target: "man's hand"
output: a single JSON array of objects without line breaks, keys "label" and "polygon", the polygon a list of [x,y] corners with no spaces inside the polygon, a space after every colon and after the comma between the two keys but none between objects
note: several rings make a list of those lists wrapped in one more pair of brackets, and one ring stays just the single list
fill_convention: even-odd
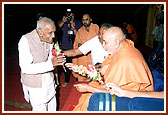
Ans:
[{"label": "man's hand", "polygon": [[70,22],[72,29],[75,29],[75,22],[71,20]]},{"label": "man's hand", "polygon": [[107,86],[110,87],[110,90],[109,90],[111,94],[114,94],[120,97],[125,97],[126,92],[125,91],[125,90],[121,88],[121,87],[114,83],[106,83]]},{"label": "man's hand", "polygon": [[66,16],[63,16],[62,21],[64,24],[67,20]]},{"label": "man's hand", "polygon": [[65,56],[56,56],[51,59],[52,61],[53,66],[57,66],[62,65],[66,62],[66,60]]},{"label": "man's hand", "polygon": [[64,55],[68,57],[73,57],[78,56],[84,54],[78,49],[72,49],[64,51]]},{"label": "man's hand", "polygon": [[65,65],[66,67],[74,72],[78,72],[76,67],[75,64],[71,63],[66,63]]}]

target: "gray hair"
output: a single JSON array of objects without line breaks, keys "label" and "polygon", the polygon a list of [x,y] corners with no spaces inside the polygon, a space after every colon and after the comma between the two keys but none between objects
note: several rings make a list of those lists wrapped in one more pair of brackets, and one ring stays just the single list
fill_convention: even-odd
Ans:
[{"label": "gray hair", "polygon": [[48,24],[51,25],[55,25],[54,20],[53,22],[50,18],[44,17],[40,18],[37,22],[37,25],[36,29],[43,28],[41,29],[46,28],[44,27]]},{"label": "gray hair", "polygon": [[111,24],[107,23],[103,23],[99,26],[102,27],[106,27],[108,28],[115,27]]}]

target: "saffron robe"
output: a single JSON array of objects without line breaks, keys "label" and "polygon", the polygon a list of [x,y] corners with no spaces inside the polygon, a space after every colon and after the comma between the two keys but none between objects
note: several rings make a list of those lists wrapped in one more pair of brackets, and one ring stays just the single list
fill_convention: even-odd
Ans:
[{"label": "saffron robe", "polygon": [[[103,63],[102,65],[104,66],[108,64],[110,64],[109,65],[104,75],[104,82],[107,83],[115,83],[117,84],[124,89],[132,90],[137,91],[153,91],[153,78],[149,68],[142,55],[134,46],[134,43],[130,40],[126,40],[116,55],[114,56],[109,55]],[[89,99],[92,94],[93,93],[85,93],[81,95],[78,105],[76,106],[75,107],[73,111],[87,111],[88,103],[89,103]],[[89,83],[90,86],[101,89],[105,89],[105,87],[97,82],[93,81]]]},{"label": "saffron robe", "polygon": [[[90,32],[86,31],[86,30],[84,26],[81,27],[78,31],[75,38],[74,45],[74,49],[76,49],[83,44],[89,40],[93,38],[98,34],[99,30],[99,29],[98,25],[91,23],[89,31]],[[79,56],[73,59],[72,62],[77,65],[82,65],[86,66],[90,64],[92,64],[91,53],[89,53],[83,56]],[[80,81],[85,81],[86,79],[86,77],[83,77],[78,74],[77,74],[73,72],[73,76],[79,79],[77,80]]]}]

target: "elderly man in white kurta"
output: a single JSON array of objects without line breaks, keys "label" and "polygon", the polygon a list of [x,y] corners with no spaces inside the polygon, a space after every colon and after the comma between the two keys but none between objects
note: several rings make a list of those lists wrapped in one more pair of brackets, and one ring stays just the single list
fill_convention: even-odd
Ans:
[{"label": "elderly man in white kurta", "polygon": [[56,111],[57,105],[56,96],[55,98],[56,90],[56,85],[54,79],[54,75],[52,71],[54,70],[55,66],[60,65],[62,65],[65,61],[66,60],[62,57],[64,56],[58,57],[53,57],[51,52],[52,48],[52,40],[55,36],[54,31],[55,33],[56,29],[54,22],[51,19],[44,17],[37,21],[37,28],[35,29],[31,32],[22,36],[20,40],[18,45],[19,55],[19,63],[21,70],[21,82],[23,87],[24,95],[26,101],[31,103],[33,112],[34,111]]}]

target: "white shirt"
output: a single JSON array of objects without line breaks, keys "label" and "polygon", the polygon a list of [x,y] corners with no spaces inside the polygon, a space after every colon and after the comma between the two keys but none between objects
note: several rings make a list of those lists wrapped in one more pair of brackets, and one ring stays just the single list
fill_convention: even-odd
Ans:
[{"label": "white shirt", "polygon": [[105,59],[108,54],[102,46],[100,42],[99,43],[99,39],[98,36],[95,36],[95,37],[90,40],[89,40],[83,44],[83,45],[79,47],[79,50],[85,55],[91,51],[92,61],[92,65],[95,65],[97,63],[102,63]]},{"label": "white shirt", "polygon": [[[40,103],[44,103],[51,99],[55,94],[56,93],[55,88],[56,86],[54,80],[48,72],[53,70],[54,68],[51,61],[52,55],[52,51],[51,53],[52,48],[52,44],[50,45],[50,49],[47,50],[50,50],[49,56],[47,61],[45,62],[35,64],[31,63],[33,62],[33,57],[30,51],[29,46],[27,39],[23,36],[22,37],[19,42],[18,46],[19,54],[19,63],[22,73],[31,74],[35,74],[42,73],[42,88],[33,88],[27,87],[29,91],[30,89],[32,93],[33,92],[34,92],[36,97],[34,98],[38,99],[37,102]],[[29,100],[29,95],[25,95],[25,98],[28,102]],[[24,94],[28,94],[27,91],[27,90],[22,89],[24,90]]]}]

